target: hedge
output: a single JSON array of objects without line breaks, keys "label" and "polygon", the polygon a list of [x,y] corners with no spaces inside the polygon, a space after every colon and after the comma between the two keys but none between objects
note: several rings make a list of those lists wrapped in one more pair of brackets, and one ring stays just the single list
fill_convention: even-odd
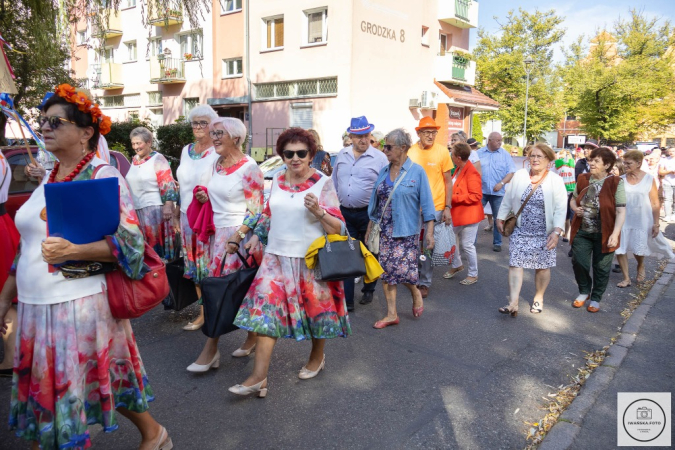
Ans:
[{"label": "hedge", "polygon": [[183,147],[188,144],[194,142],[194,137],[190,124],[184,121],[158,127],[156,136],[158,141],[158,149],[170,161],[174,172],[179,163]]},{"label": "hedge", "polygon": [[154,132],[155,128],[151,122],[145,120],[132,119],[124,121],[112,123],[110,132],[105,137],[106,140],[110,149],[125,154],[131,161],[131,159],[135,153],[133,150],[131,145],[130,134],[133,129],[139,127],[144,127]]}]

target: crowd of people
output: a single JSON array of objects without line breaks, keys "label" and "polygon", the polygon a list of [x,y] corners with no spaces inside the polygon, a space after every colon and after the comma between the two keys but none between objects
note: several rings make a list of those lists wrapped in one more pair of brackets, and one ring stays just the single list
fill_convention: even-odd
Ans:
[{"label": "crowd of people", "polygon": [[[387,312],[372,327],[382,329],[402,323],[397,306],[397,286],[402,283],[410,294],[413,319],[420,318],[433,283],[432,257],[436,228],[452,227],[458,246],[442,278],[450,280],[468,268],[460,287],[479,283],[479,261],[475,244],[480,223],[493,214],[492,251],[501,253],[504,236],[509,236],[509,303],[497,311],[517,318],[524,269],[535,270],[535,294],[530,305],[530,313],[541,314],[560,242],[571,242],[570,256],[579,294],[570,305],[596,314],[607,286],[615,254],[624,279],[617,286],[631,286],[627,255],[632,252],[638,263],[636,282],[645,281],[645,256],[674,256],[669,244],[659,231],[661,204],[665,205],[666,220],[671,220],[675,180],[675,150],[662,160],[633,150],[624,153],[620,173],[614,173],[618,160],[615,151],[589,140],[581,158],[564,151],[557,154],[543,142],[527,147],[525,168],[517,169],[511,154],[504,149],[500,133],[490,133],[484,146],[461,131],[451,135],[448,145],[437,138],[441,127],[432,117],[423,117],[415,128],[416,139],[401,127],[382,134],[363,116],[352,119],[343,136],[344,147],[332,163],[316,131],[290,127],[277,138],[276,149],[286,168],[275,174],[265,202],[263,172],[243,148],[248,130],[239,119],[219,117],[209,105],[196,106],[188,115],[194,141],[184,146],[175,179],[167,159],[153,148],[153,134],[143,127],[132,130],[130,137],[135,155],[126,178],[97,155],[106,119],[86,96],[62,85],[44,105],[39,121],[47,148],[59,161],[16,215],[16,229],[5,213],[7,161],[0,157],[0,282],[0,329],[5,339],[5,358],[0,369],[13,376],[10,425],[18,435],[45,449],[89,446],[88,424],[100,423],[107,432],[117,428],[116,412],[130,419],[142,434],[141,449],[171,449],[169,434],[146,410],[154,397],[128,319],[113,319],[108,306],[105,274],[91,269],[70,272],[65,265],[54,271],[54,266],[69,261],[112,263],[134,280],[144,276],[143,249],[146,242],[167,263],[183,255],[184,277],[191,280],[201,304],[202,282],[208,277],[223,277],[242,268],[242,253],[260,266],[233,323],[247,332],[245,341],[231,353],[234,358],[256,354],[251,376],[228,389],[232,394],[267,396],[271,357],[278,338],[312,341],[309,356],[296,375],[303,381],[316,377],[326,367],[326,340],[352,334],[349,313],[355,309],[356,280],[324,281],[304,261],[309,247],[323,235],[349,235],[365,243],[375,239]],[[114,177],[120,185],[120,224],[117,232],[91,244],[79,245],[48,235],[43,217],[45,184]],[[211,337],[187,370],[198,374],[220,366],[219,337]],[[374,301],[377,280],[364,281],[359,302],[365,308]],[[204,326],[204,308],[183,330],[194,331]],[[17,253],[13,263],[5,255]]]}]

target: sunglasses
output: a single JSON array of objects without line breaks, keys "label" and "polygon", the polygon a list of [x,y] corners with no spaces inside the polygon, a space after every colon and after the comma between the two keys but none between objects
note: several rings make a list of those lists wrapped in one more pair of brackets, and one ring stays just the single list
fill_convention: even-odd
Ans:
[{"label": "sunglasses", "polygon": [[213,139],[220,139],[222,138],[224,134],[224,130],[217,130],[215,131],[211,131],[209,132],[209,136]]},{"label": "sunglasses", "polygon": [[194,128],[205,128],[210,124],[206,121],[193,121],[195,122],[191,122],[191,127]]},{"label": "sunglasses", "polygon": [[386,151],[391,151],[393,149],[394,145],[385,144],[384,146],[383,144],[383,150]]},{"label": "sunglasses", "polygon": [[309,150],[305,149],[305,150],[292,151],[288,150],[284,150],[283,153],[284,158],[289,160],[293,159],[295,155],[297,155],[299,159],[303,159],[307,157],[309,153]]},{"label": "sunglasses", "polygon": [[41,129],[44,127],[45,123],[49,123],[51,129],[54,130],[58,129],[62,123],[68,123],[76,125],[76,123],[67,119],[57,116],[40,116],[38,119],[38,123]]}]

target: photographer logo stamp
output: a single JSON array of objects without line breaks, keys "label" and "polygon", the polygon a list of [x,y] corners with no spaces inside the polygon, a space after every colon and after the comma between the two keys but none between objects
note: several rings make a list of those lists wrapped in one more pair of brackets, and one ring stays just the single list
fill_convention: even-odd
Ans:
[{"label": "photographer logo stamp", "polygon": [[671,397],[671,393],[617,393],[617,446],[671,446],[671,441]]}]

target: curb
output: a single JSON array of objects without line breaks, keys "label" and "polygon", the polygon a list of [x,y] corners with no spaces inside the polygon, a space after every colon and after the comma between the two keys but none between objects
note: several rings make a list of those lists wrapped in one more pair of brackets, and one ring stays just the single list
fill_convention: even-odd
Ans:
[{"label": "curb", "polygon": [[600,366],[595,370],[581,389],[578,396],[574,399],[568,409],[563,412],[556,423],[547,434],[537,449],[542,450],[564,450],[571,447],[580,429],[586,414],[592,407],[602,392],[608,387],[636,339],[638,333],[651,307],[656,304],[665,289],[675,277],[675,258],[668,262],[661,276],[652,287],[648,295],[633,312],[620,331],[620,338],[608,349],[608,355]]}]

